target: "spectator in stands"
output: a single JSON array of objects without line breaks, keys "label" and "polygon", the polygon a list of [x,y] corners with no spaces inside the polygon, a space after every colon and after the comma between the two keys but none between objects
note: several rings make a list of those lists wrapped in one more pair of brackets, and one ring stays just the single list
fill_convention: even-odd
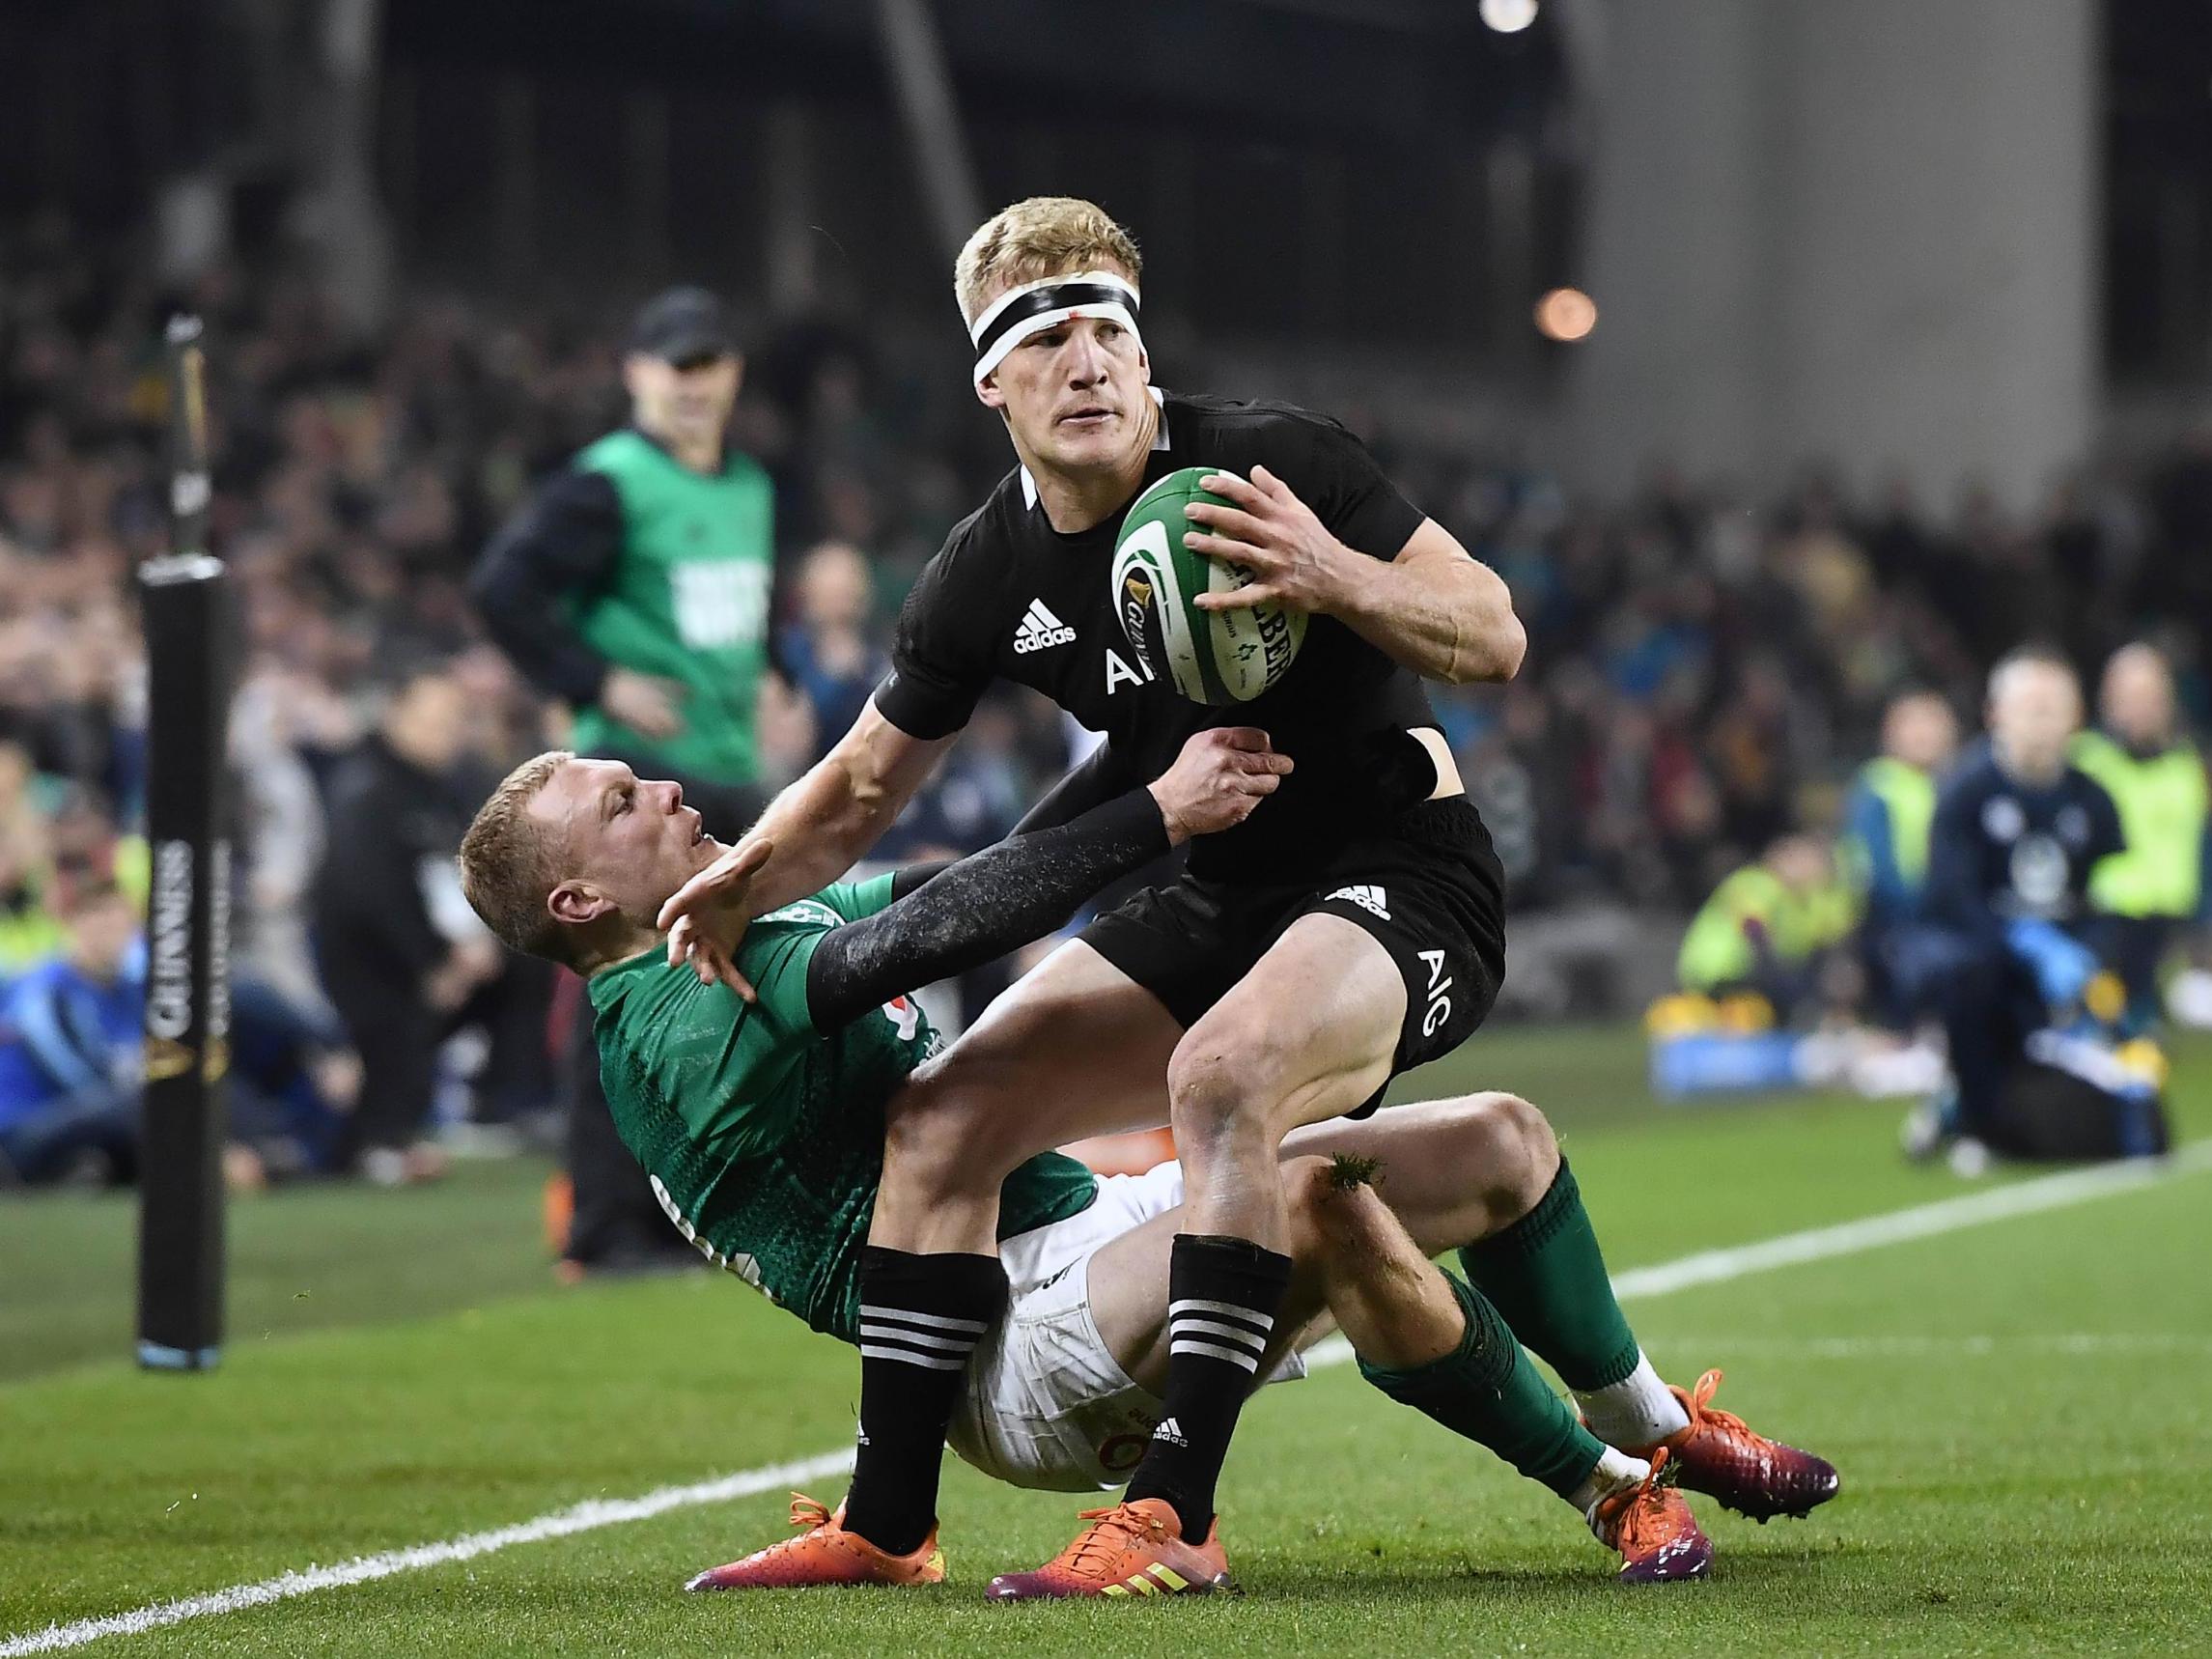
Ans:
[{"label": "spectator in stands", "polygon": [[110,882],[82,887],[70,910],[68,947],[20,977],[8,997],[0,1020],[0,1175],[38,1185],[92,1172],[112,1182],[128,1181],[135,1173],[144,981],[142,966],[132,972],[130,959],[138,949],[139,914],[127,895]]},{"label": "spectator in stands", "polygon": [[386,701],[377,729],[339,768],[330,789],[328,840],[312,896],[315,947],[322,980],[361,1059],[362,1079],[353,1123],[362,1172],[381,1186],[427,1179],[442,1171],[443,1160],[424,1139],[436,1082],[438,1046],[472,1004],[498,987],[506,958],[489,936],[442,927],[438,902],[469,816],[470,785],[453,776],[467,731],[459,686],[443,660],[416,655],[388,669]]},{"label": "spectator in stands", "polygon": [[1827,972],[1851,926],[1850,897],[1837,881],[1831,848],[1811,835],[1792,834],[1775,841],[1762,859],[1727,876],[1692,920],[1678,955],[1678,978],[1683,990],[1716,998],[1746,993],[1766,998],[1779,1024],[1790,1024],[1822,1005]]},{"label": "spectator in stands", "polygon": [[0,741],[0,990],[18,975],[56,952],[66,940],[66,931],[48,902],[47,890],[51,878],[50,828],[34,798],[35,780],[28,756],[19,745]]},{"label": "spectator in stands", "polygon": [[340,1025],[318,1005],[294,1003],[258,977],[239,973],[232,983],[229,1050],[227,1174],[234,1187],[256,1188],[272,1179],[342,1173],[346,1152],[347,1112],[359,1084],[360,1069]]},{"label": "spectator in stands", "polygon": [[851,544],[830,541],[814,547],[800,560],[796,581],[797,616],[781,630],[782,658],[796,689],[811,707],[813,725],[813,758],[820,758],[840,734],[848,730],[889,667],[888,655],[873,633],[874,580],[867,559]]},{"label": "spectator in stands", "polygon": [[2126,998],[2126,1022],[2139,1030],[2156,1021],[2157,972],[2177,930],[2198,914],[2202,898],[2207,822],[2207,782],[2203,761],[2194,743],[2179,729],[2172,674],[2165,656],[2150,644],[2138,642],[2122,647],[2107,663],[2100,689],[2101,729],[2079,733],[2068,750],[2071,763],[2103,786],[2118,809],[2126,849],[2098,864],[2090,880],[2089,898],[2104,916],[2098,940],[2100,958],[2119,976]]},{"label": "spectator in stands", "polygon": [[1845,870],[1860,901],[1856,951],[1862,979],[1862,1005],[1873,1022],[1898,1031],[1910,1027],[1917,1013],[1905,998],[1895,958],[1917,922],[1927,863],[1929,831],[1940,779],[1954,758],[1958,741],[1957,720],[1947,701],[1933,690],[1915,689],[1894,696],[1884,713],[1881,754],[1861,769],[1846,799],[1841,852]]},{"label": "spectator in stands", "polygon": [[295,739],[288,678],[265,669],[248,677],[234,699],[229,734],[229,758],[237,786],[234,830],[240,890],[232,914],[232,959],[300,1006],[321,1005],[325,997],[315,971],[306,926],[306,903],[323,853],[325,831],[322,800]]},{"label": "spectator in stands", "polygon": [[[79,870],[67,881],[68,944],[18,981],[0,1007],[0,1181],[55,1182],[81,1176],[118,1182],[131,1178],[136,1168],[146,964],[138,899],[108,876]],[[329,1084],[343,1079],[343,1036],[250,975],[233,981],[229,1041],[227,1179],[236,1187],[258,1188],[272,1176],[331,1172],[336,1164],[343,1118]]]},{"label": "spectator in stands", "polygon": [[[637,316],[623,372],[631,402],[630,424],[589,446],[528,502],[490,544],[474,576],[474,593],[491,634],[532,682],[577,712],[572,745],[582,753],[625,760],[642,776],[676,778],[713,834],[735,841],[765,801],[757,729],[762,699],[783,694],[773,677],[773,494],[767,472],[726,441],[743,365],[718,301],[699,289],[678,288],[655,297]],[[574,1199],[564,1259],[571,1274],[685,1250],[615,1132],[600,1089],[589,1004],[579,1001],[571,1042],[569,1171]]]}]

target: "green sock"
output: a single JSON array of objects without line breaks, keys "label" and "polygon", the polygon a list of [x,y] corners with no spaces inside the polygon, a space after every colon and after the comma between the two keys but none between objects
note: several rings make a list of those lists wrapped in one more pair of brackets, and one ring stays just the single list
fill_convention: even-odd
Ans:
[{"label": "green sock", "polygon": [[1358,1359],[1360,1373],[1386,1395],[1424,1413],[1446,1427],[1490,1448],[1521,1473],[1570,1500],[1598,1465],[1606,1449],[1540,1376],[1497,1310],[1477,1292],[1448,1274],[1444,1275],[1467,1315],[1467,1328],[1456,1350],[1409,1370],[1383,1368]]},{"label": "green sock", "polygon": [[1572,1391],[1586,1392],[1619,1383],[1637,1368],[1641,1351],[1613,1295],[1601,1251],[1573,1177],[1563,1158],[1553,1185],[1527,1215],[1493,1236],[1463,1247],[1457,1255],[1470,1279],[1496,1306],[1518,1339],[1553,1366]]}]

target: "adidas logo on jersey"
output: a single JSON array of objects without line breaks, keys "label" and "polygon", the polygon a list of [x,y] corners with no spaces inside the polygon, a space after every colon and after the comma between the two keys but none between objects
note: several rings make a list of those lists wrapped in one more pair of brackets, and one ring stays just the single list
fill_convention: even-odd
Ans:
[{"label": "adidas logo on jersey", "polygon": [[1326,896],[1330,899],[1342,899],[1358,906],[1384,920],[1391,919],[1386,904],[1386,891],[1381,886],[1358,885],[1338,888]]},{"label": "adidas logo on jersey", "polygon": [[1188,1448],[1190,1443],[1181,1430],[1178,1422],[1172,1416],[1157,1424],[1151,1438],[1181,1448]]},{"label": "adidas logo on jersey", "polygon": [[1017,655],[1023,655],[1075,641],[1077,632],[1064,624],[1039,600],[1033,599],[1017,630],[1013,648]]}]

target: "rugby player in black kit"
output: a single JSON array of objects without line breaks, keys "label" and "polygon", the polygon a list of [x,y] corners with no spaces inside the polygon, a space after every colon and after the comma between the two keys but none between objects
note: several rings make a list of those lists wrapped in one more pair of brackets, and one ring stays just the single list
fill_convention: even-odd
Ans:
[{"label": "rugby player in black kit", "polygon": [[[773,849],[750,882],[729,875],[747,844],[692,881],[661,913],[671,956],[723,976],[743,922],[824,886],[868,850],[950,745],[994,679],[1040,689],[1108,741],[1033,813],[1028,827],[1064,820],[1161,772],[1191,731],[1217,722],[1262,728],[1293,768],[1262,811],[1196,848],[1183,877],[1101,917],[1001,998],[962,1040],[915,1073],[886,1134],[884,1171],[862,1268],[861,1315],[881,1329],[967,1336],[1000,1316],[1007,1289],[993,1250],[999,1185],[1029,1155],[1089,1135],[1171,1122],[1185,1174],[1187,1220],[1169,1263],[1169,1367],[1162,1419],[1125,1496],[1046,1568],[994,1581],[997,1597],[1085,1594],[1172,1591],[1218,1561],[1215,1480],[1290,1278],[1278,1145],[1296,1126],[1373,1109],[1391,1076],[1452,1050],[1489,1011],[1503,972],[1501,870],[1435,723],[1421,681],[1505,681],[1526,644],[1503,583],[1404,498],[1342,425],[1298,408],[1156,392],[1137,325],[1139,260],[1128,234],[1090,203],[1043,197],[1012,206],[974,233],[955,268],[980,401],[1003,417],[1021,464],[949,538],[905,602],[889,674],[847,738],[769,809],[747,839]],[[1148,670],[1118,624],[1107,575],[1123,512],[1151,480],[1192,464],[1218,470],[1205,485],[1234,507],[1191,506],[1195,550],[1246,564],[1253,584],[1204,604],[1280,603],[1311,615],[1303,649],[1283,684],[1230,712],[1196,706]],[[1598,1349],[1569,1381],[1594,1415],[1620,1406],[1616,1442],[1687,1433],[1699,1407],[1660,1385],[1613,1309],[1594,1238],[1563,1165],[1553,1190],[1470,1275],[1503,1310],[1546,1302]],[[859,1462],[839,1522],[891,1555],[914,1548],[932,1527],[942,1431],[960,1382],[895,1344],[863,1342]]]}]

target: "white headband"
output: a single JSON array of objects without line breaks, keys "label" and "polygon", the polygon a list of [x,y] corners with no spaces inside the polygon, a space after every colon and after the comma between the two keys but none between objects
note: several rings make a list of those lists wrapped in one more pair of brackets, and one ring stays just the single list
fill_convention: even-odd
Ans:
[{"label": "white headband", "polygon": [[972,379],[980,384],[1013,349],[1030,336],[1081,316],[1119,323],[1134,336],[1139,334],[1136,319],[1140,301],[1136,289],[1119,274],[1095,270],[1050,277],[1016,287],[994,300],[970,326],[971,341],[977,353]]}]

